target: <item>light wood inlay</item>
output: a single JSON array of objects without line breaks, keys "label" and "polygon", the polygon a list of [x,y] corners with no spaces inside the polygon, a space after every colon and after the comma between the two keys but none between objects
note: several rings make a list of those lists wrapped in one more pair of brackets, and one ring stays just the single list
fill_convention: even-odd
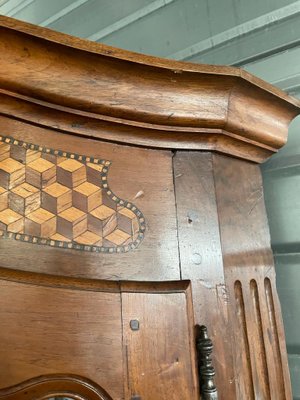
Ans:
[{"label": "light wood inlay", "polygon": [[4,143],[0,143],[0,161],[1,161],[8,158],[10,155],[10,146]]},{"label": "light wood inlay", "polygon": [[74,207],[72,207],[58,214],[57,223],[57,232],[71,239],[76,237],[84,233],[87,229],[87,214]]},{"label": "light wood inlay", "polygon": [[43,147],[7,137],[0,137],[0,236],[22,240],[26,242],[83,250],[107,252],[115,251],[125,252],[136,247],[143,239],[145,227],[145,221],[143,215],[132,203],[120,199],[108,188],[107,177],[110,161],[95,158]]},{"label": "light wood inlay", "polygon": [[30,163],[26,166],[26,182],[27,182],[38,188],[44,188],[51,184],[55,182],[56,178],[56,169],[54,164],[42,158],[39,158],[34,161]]},{"label": "light wood inlay", "polygon": [[56,241],[65,242],[70,242],[70,238],[69,240],[68,238],[64,236],[59,234],[60,233],[55,233],[55,234],[51,236],[51,239]]},{"label": "light wood inlay", "polygon": [[97,207],[101,206],[102,202],[102,194],[100,188],[93,184],[88,182],[85,182],[75,188],[73,192],[73,203],[75,207],[81,207],[85,212],[89,212]]},{"label": "light wood inlay", "polygon": [[59,218],[60,217],[68,221],[69,222],[75,222],[79,220],[84,217],[85,217],[85,213],[78,209],[74,207],[71,207],[59,214]]},{"label": "light wood inlay", "polygon": [[49,237],[56,232],[56,219],[54,214],[42,208],[40,208],[28,215],[25,219],[25,233],[33,236],[44,237]]},{"label": "light wood inlay", "polygon": [[40,190],[26,182],[12,189],[9,195],[9,207],[13,210],[23,215],[27,215],[36,210],[40,207],[41,203],[41,195]]},{"label": "light wood inlay", "polygon": [[72,190],[56,182],[51,185],[45,188],[42,193],[42,200],[44,208],[56,214],[57,214],[72,206]]},{"label": "light wood inlay", "polygon": [[70,188],[74,188],[82,183],[86,181],[86,169],[83,164],[77,161],[72,159],[67,159],[69,160],[64,161],[57,166],[57,181],[62,184]]},{"label": "light wood inlay", "polygon": [[4,188],[0,186],[0,212],[8,207],[8,191]]},{"label": "light wood inlay", "polygon": [[102,237],[94,233],[89,231],[85,231],[82,235],[78,236],[75,240],[79,243],[87,245],[91,244],[96,245],[102,246]]},{"label": "light wood inlay", "polygon": [[3,159],[0,163],[0,185],[5,188],[7,189],[11,189],[25,182],[25,169],[24,165],[15,160],[11,158]]},{"label": "light wood inlay", "polygon": [[130,235],[118,229],[117,229],[111,233],[112,234],[106,236],[106,240],[108,240],[116,245],[120,245],[130,238]]},{"label": "light wood inlay", "polygon": [[103,220],[108,218],[112,216],[115,212],[108,207],[104,205],[103,205],[101,206],[100,206],[91,212],[91,216],[92,215],[99,219],[99,220]]},{"label": "light wood inlay", "polygon": [[24,218],[19,214],[10,209],[7,209],[0,212],[0,229],[3,230],[8,230],[11,232],[23,232],[24,228]]},{"label": "light wood inlay", "polygon": [[88,229],[95,233],[101,231],[104,238],[105,237],[112,233],[117,227],[117,215],[115,211],[104,205],[102,205],[91,212],[88,216]]}]

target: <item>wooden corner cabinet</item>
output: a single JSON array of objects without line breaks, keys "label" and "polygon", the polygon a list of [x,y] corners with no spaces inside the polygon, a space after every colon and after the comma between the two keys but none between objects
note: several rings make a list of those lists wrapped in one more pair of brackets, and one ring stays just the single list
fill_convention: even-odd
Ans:
[{"label": "wooden corner cabinet", "polygon": [[275,282],[275,275],[259,165],[285,144],[289,122],[300,112],[300,103],[274,87],[237,68],[183,63],[140,55],[72,37],[5,17],[0,17],[0,358],[0,400],[39,400],[57,397],[86,400],[292,400],[283,326]]}]

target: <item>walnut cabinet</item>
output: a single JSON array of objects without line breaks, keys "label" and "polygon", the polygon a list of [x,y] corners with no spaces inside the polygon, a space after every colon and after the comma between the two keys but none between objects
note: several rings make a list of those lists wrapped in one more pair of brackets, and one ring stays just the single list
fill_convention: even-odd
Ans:
[{"label": "walnut cabinet", "polygon": [[[5,17],[0,17],[0,357],[0,400],[43,399],[60,396],[77,399],[130,400],[194,400],[198,399],[283,400],[292,399],[282,318],[276,290],[274,268],[259,165],[285,144],[289,123],[300,111],[300,103],[272,86],[237,68],[183,63],[140,55],[72,37]],[[208,336],[214,344],[212,355]]]}]

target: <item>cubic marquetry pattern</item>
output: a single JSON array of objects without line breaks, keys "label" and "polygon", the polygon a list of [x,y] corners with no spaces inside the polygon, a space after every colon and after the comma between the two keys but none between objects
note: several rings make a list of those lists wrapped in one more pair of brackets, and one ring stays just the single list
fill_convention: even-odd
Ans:
[{"label": "cubic marquetry pattern", "polygon": [[56,247],[107,253],[120,252],[125,252],[137,247],[144,237],[145,227],[145,221],[141,212],[131,203],[121,199],[114,195],[108,186],[107,177],[110,161],[95,158],[47,148],[17,140],[11,137],[0,136],[0,236],[37,244],[42,244]]}]

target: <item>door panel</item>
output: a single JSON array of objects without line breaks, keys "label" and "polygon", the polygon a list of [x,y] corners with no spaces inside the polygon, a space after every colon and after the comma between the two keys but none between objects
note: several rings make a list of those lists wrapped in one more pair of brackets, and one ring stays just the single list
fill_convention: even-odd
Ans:
[{"label": "door panel", "polygon": [[92,291],[40,286],[15,282],[1,281],[1,308],[0,313],[1,327],[0,338],[1,342],[0,355],[1,361],[0,388],[8,387],[38,376],[58,373],[79,375],[93,380],[108,391],[113,399],[121,399],[123,395],[122,374],[122,338],[120,304],[120,293],[116,292]]},{"label": "door panel", "polygon": [[[0,268],[0,344],[0,399],[8,400],[32,394],[32,398],[44,399],[56,395],[78,394],[79,398],[111,399],[116,400],[138,398],[151,400],[155,398],[196,400],[198,392],[194,340],[193,308],[191,302],[190,283],[186,281],[153,283],[133,282],[113,282],[60,277],[9,270]],[[88,392],[86,387],[95,392]]]},{"label": "door panel", "polygon": [[[123,323],[128,369],[128,399],[140,398],[144,400],[161,399],[176,399],[187,400],[198,399],[197,392],[195,370],[195,359],[194,342],[190,340],[193,336],[192,327],[189,320],[189,306],[185,292],[173,293],[156,294],[150,293],[124,293],[122,297]],[[132,327],[133,322],[137,325]]]}]

